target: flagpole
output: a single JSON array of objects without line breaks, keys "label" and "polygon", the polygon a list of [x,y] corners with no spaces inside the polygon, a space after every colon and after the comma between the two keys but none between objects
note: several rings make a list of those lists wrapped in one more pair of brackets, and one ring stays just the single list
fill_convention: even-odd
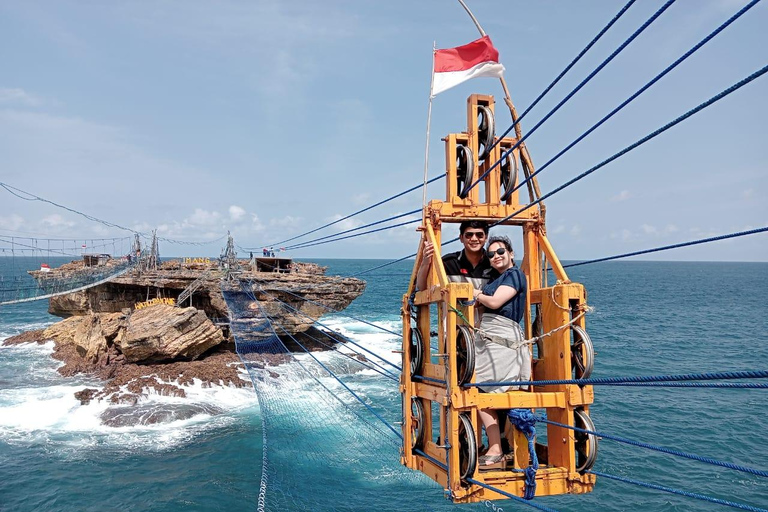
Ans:
[{"label": "flagpole", "polygon": [[[522,138],[522,131],[520,126],[517,122],[518,116],[514,106],[504,77],[502,76],[500,80],[505,97],[505,101],[510,111],[515,128],[515,132],[518,140]],[[528,153],[527,148],[523,143],[520,148],[520,154],[523,170],[526,177],[533,173],[533,164]],[[487,35],[474,15],[466,4],[464,0],[457,0],[467,13],[483,38]],[[541,197],[538,181],[535,176],[534,179],[528,182],[529,193],[532,201],[536,198]],[[540,201],[539,206],[543,219],[546,215],[546,207],[544,203]]]},{"label": "flagpole", "polygon": [[433,43],[432,66],[429,100],[425,150],[425,157],[423,181],[422,220],[424,225],[426,222],[426,199],[428,167],[431,120],[432,104],[433,100],[434,72],[434,65],[436,49],[436,43],[434,40]]},{"label": "flagpole", "polygon": [[472,20],[483,38],[487,35],[483,29],[482,28],[478,21],[471,11],[465,3],[464,0],[458,0],[459,2],[465,10]]}]

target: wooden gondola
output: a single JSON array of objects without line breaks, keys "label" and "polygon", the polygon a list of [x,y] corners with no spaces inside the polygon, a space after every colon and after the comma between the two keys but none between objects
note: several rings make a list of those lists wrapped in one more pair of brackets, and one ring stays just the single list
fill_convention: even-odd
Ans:
[{"label": "wooden gondola", "polygon": [[[474,94],[467,100],[467,130],[445,136],[446,164],[446,200],[431,200],[425,207],[421,241],[409,287],[403,298],[403,372],[400,380],[403,408],[403,440],[401,461],[406,467],[420,471],[442,485],[453,502],[463,503],[506,498],[503,493],[522,497],[526,495],[525,469],[533,463],[526,436],[509,424],[504,433],[510,449],[503,462],[489,469],[478,467],[478,451],[482,445],[482,428],[478,414],[479,409],[526,409],[545,414],[549,420],[585,430],[595,430],[588,413],[594,398],[593,386],[575,384],[533,385],[529,390],[487,394],[465,384],[474,384],[474,312],[472,284],[449,282],[441,260],[442,224],[481,220],[522,228],[523,245],[521,269],[528,280],[523,330],[528,341],[545,335],[533,345],[533,381],[578,379],[589,377],[595,354],[585,328],[586,292],[583,286],[569,279],[546,236],[545,218],[540,204],[525,210],[516,187],[521,158],[529,158],[523,145],[515,149],[474,188],[468,187],[519,141],[515,136],[497,140],[494,131],[494,97]],[[597,440],[593,435],[550,424],[539,424],[535,447],[538,469],[535,475],[535,496],[591,492],[596,478],[589,471],[597,456]],[[425,239],[433,244],[435,251],[425,290],[414,290]],[[533,202],[538,188],[534,181],[528,192]],[[547,283],[548,267],[554,274],[554,283]]]}]

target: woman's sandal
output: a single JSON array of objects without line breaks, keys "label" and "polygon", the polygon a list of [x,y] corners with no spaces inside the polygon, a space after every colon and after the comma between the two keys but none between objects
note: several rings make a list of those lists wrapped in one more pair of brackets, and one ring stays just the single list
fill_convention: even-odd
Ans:
[{"label": "woman's sandal", "polygon": [[497,464],[503,461],[505,457],[504,453],[497,455],[483,455],[479,457],[479,466],[489,466]]}]

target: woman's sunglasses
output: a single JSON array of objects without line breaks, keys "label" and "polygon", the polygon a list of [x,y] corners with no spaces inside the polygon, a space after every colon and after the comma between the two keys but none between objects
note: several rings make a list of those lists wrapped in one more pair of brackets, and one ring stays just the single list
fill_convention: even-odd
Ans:
[{"label": "woman's sunglasses", "polygon": [[496,255],[502,255],[506,253],[507,252],[506,248],[502,247],[500,247],[493,251],[489,250],[486,254],[489,259],[493,258]]}]

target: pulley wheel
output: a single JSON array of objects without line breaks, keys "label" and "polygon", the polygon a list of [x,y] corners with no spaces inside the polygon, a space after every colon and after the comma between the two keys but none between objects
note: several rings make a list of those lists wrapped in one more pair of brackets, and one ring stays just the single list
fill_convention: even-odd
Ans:
[{"label": "pulley wheel", "polygon": [[457,374],[457,380],[459,386],[470,381],[474,373],[475,367],[475,346],[473,333],[469,327],[460,324],[457,331],[456,337],[457,367],[456,365]]},{"label": "pulley wheel", "polygon": [[424,409],[421,398],[413,398],[411,401],[411,437],[412,449],[420,448],[423,446],[423,442],[425,430],[425,416]]},{"label": "pulley wheel", "polygon": [[[598,440],[596,435],[575,431],[576,470],[581,473],[592,468],[596,460],[598,451]],[[589,415],[582,409],[576,409],[574,412],[574,421],[575,427],[593,432],[595,432],[595,426]]]},{"label": "pulley wheel", "polygon": [[586,379],[590,377],[594,367],[594,348],[591,339],[585,330],[581,327],[574,324],[571,328],[573,339],[571,347],[571,358],[573,374],[573,379]]},{"label": "pulley wheel", "polygon": [[[537,338],[543,333],[542,325],[541,314],[541,308],[539,304],[534,305],[535,316],[532,322],[532,337]],[[542,339],[536,339],[536,359],[540,360],[543,359],[544,342]]]},{"label": "pulley wheel", "polygon": [[502,187],[501,201],[506,201],[511,195],[514,189],[517,185],[518,171],[518,162],[514,155],[514,152],[510,152],[506,157],[503,157],[500,166],[501,181]]},{"label": "pulley wheel", "polygon": [[467,413],[462,413],[458,415],[459,421],[459,470],[461,480],[466,480],[474,474],[477,463],[477,448],[475,432],[471,422]]},{"label": "pulley wheel", "polygon": [[423,362],[423,339],[420,331],[418,327],[412,327],[410,331],[409,347],[410,361],[410,368],[411,376],[417,375],[421,370]]},{"label": "pulley wheel", "polygon": [[472,151],[466,146],[462,145],[458,145],[456,149],[457,151],[457,190],[459,191],[459,195],[463,200],[469,194],[469,187],[472,183],[474,179],[474,161]]},{"label": "pulley wheel", "polygon": [[478,114],[480,115],[480,119],[478,123],[478,160],[481,161],[485,159],[488,155],[495,135],[495,121],[494,116],[490,108],[482,105],[478,105]]}]

